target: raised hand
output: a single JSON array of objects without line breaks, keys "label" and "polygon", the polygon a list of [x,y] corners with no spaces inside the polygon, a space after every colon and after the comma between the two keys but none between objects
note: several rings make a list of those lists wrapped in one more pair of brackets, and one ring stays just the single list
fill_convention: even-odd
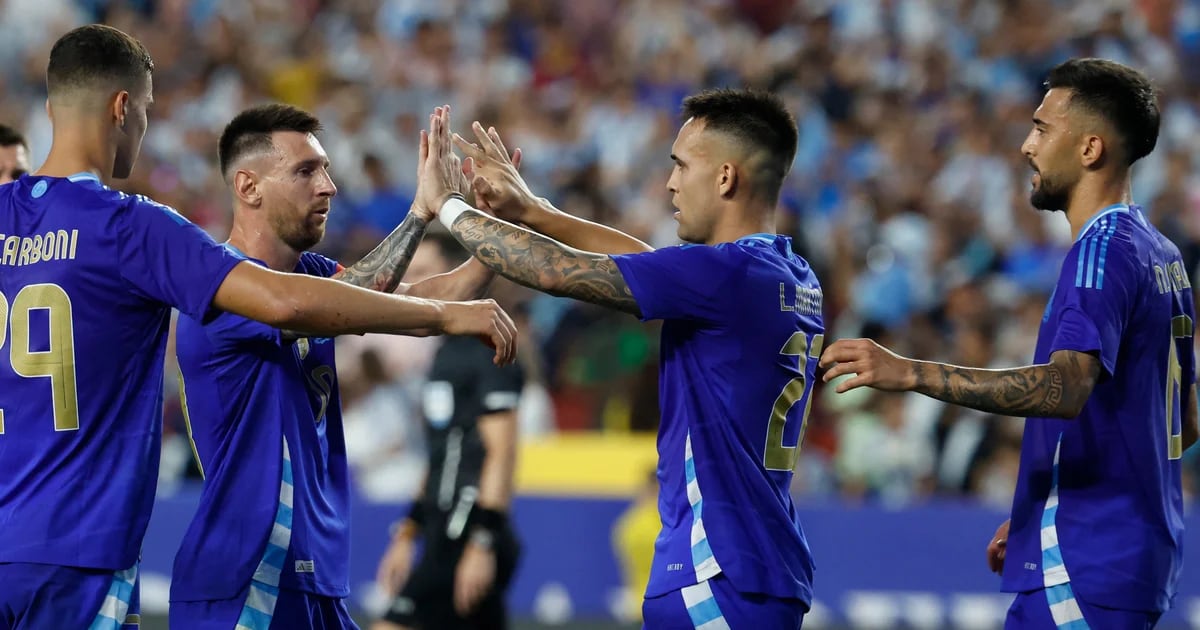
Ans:
[{"label": "raised hand", "polygon": [[467,193],[466,180],[460,159],[454,152],[450,137],[449,127],[450,123],[449,106],[437,107],[430,118],[430,128],[428,134],[423,134],[425,151],[419,170],[418,192],[414,203],[435,214],[451,193],[463,194]]},{"label": "raised hand", "polygon": [[486,299],[466,302],[445,302],[441,331],[445,334],[461,336],[475,335],[497,351],[493,360],[498,366],[510,363],[516,358],[517,348],[516,328],[510,317],[494,300]]},{"label": "raised hand", "polygon": [[484,205],[500,218],[513,222],[522,222],[527,212],[536,206],[537,199],[517,171],[522,155],[519,148],[510,155],[499,135],[494,128],[485,129],[477,120],[471,127],[479,143],[472,143],[457,134],[453,134],[454,145],[465,155],[464,169],[469,174],[477,203]]}]

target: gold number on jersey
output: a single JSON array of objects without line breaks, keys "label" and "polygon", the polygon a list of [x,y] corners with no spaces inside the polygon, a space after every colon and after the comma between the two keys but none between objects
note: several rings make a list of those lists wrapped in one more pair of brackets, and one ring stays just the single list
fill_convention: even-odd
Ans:
[{"label": "gold number on jersey", "polygon": [[1169,346],[1168,371],[1168,377],[1166,381],[1166,407],[1167,455],[1169,460],[1182,459],[1182,427],[1183,417],[1179,418],[1180,426],[1180,431],[1176,432],[1174,426],[1176,418],[1174,417],[1175,407],[1181,405],[1182,393],[1182,368],[1179,360],[1176,339],[1184,338],[1191,339],[1193,335],[1193,320],[1185,315],[1173,317],[1171,324],[1172,328],[1172,338]]},{"label": "gold number on jersey", "polygon": [[[61,286],[53,284],[28,285],[20,290],[10,304],[5,296],[0,293],[0,349],[5,344],[5,321],[11,322],[11,336],[9,348],[9,359],[13,370],[17,375],[28,378],[49,378],[51,383],[55,431],[77,430],[79,426],[72,307],[69,297]],[[29,346],[32,325],[31,314],[39,309],[47,312],[49,348],[45,351],[31,352]],[[4,432],[3,411],[0,411],[0,435]]]},{"label": "gold number on jersey", "polygon": [[777,398],[773,406],[767,432],[763,463],[766,470],[789,471],[794,470],[804,436],[811,407],[811,396],[808,396],[801,419],[801,426],[795,446],[783,446],[784,431],[788,413],[797,402],[804,398],[810,388],[804,375],[808,359],[819,357],[823,346],[823,335],[815,335],[811,341],[804,332],[794,332],[780,350],[781,355],[796,356],[801,375],[789,381]]}]

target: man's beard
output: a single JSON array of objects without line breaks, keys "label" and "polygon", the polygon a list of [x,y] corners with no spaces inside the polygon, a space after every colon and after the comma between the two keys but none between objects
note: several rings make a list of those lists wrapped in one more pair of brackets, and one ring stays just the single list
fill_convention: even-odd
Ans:
[{"label": "man's beard", "polygon": [[1048,178],[1045,174],[1039,173],[1039,185],[1034,188],[1030,195],[1031,205],[1038,210],[1051,211],[1065,211],[1069,203],[1070,193],[1070,188]]}]

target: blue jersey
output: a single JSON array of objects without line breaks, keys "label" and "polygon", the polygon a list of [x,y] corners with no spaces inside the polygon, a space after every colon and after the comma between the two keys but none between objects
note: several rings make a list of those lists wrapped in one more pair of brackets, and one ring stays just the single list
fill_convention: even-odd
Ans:
[{"label": "blue jersey", "polygon": [[219,285],[238,262],[199,228],[163,205],[108,189],[89,173],[63,178],[26,176],[0,189],[0,471],[0,562],[24,562],[118,570],[135,565],[153,504],[161,442],[163,363],[171,306],[197,317],[204,316]]},{"label": "blue jersey", "polygon": [[[303,338],[290,343],[276,328],[224,312],[206,322],[182,316],[177,325],[177,348],[187,422],[205,479],[200,504],[176,557],[171,588],[171,601],[227,600],[243,592],[252,578],[266,584],[333,597],[348,597],[348,470],[334,357],[334,341],[329,338]],[[303,253],[295,272],[327,278],[337,272],[337,263],[316,254]]]},{"label": "blue jersey", "polygon": [[725,573],[736,590],[811,601],[812,558],[789,492],[808,413],[817,362],[823,341],[822,296],[818,281],[806,262],[791,252],[790,238],[772,235],[753,235],[717,246],[686,245],[637,254],[613,256],[635,298],[645,320],[662,319],[660,382],[661,422],[658,438],[661,528],[646,596],[660,595]]},{"label": "blue jersey", "polygon": [[1069,252],[1039,332],[1035,362],[1044,364],[1056,350],[1070,350],[1095,354],[1102,365],[1101,375],[1080,415],[1074,419],[1028,418],[1026,422],[1003,577],[1004,590],[1022,592],[1069,582],[1082,600],[1117,609],[1163,611],[1171,605],[1181,563],[1182,523],[1181,461],[1181,397],[1195,380],[1193,344],[1194,309],[1191,287],[1178,249],[1150,225],[1138,207],[1111,206],[1095,217]]}]

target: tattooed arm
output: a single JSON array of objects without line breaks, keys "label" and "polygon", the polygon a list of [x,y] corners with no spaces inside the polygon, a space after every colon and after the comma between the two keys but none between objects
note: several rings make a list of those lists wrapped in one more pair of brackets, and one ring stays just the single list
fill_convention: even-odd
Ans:
[{"label": "tattooed arm", "polygon": [[501,275],[520,284],[553,295],[569,297],[626,312],[640,317],[640,309],[616,264],[608,255],[578,250],[543,236],[472,209],[459,216],[450,227],[451,232],[479,261]]},{"label": "tattooed arm", "polygon": [[969,368],[930,362],[914,362],[915,384],[911,390],[940,400],[990,413],[1022,417],[1039,417],[1074,418],[1081,412],[1100,374],[1100,362],[1095,356],[1082,352],[1064,350],[1053,353],[1049,363],[999,370]]},{"label": "tattooed arm", "polygon": [[846,373],[853,376],[837,385],[838,394],[864,385],[887,391],[915,391],[943,401],[991,413],[1023,417],[1040,417],[1073,418],[1079,415],[1100,375],[1100,360],[1089,353],[1065,350],[1053,353],[1046,364],[996,370],[962,367],[939,363],[916,361],[899,356],[869,339],[848,339],[832,343],[821,356],[820,365],[829,368],[823,378],[827,382]]},{"label": "tattooed arm", "polygon": [[388,293],[395,292],[411,261],[415,252],[425,233],[428,223],[415,212],[410,211],[404,220],[382,242],[355,264],[332,277],[359,287]]}]

